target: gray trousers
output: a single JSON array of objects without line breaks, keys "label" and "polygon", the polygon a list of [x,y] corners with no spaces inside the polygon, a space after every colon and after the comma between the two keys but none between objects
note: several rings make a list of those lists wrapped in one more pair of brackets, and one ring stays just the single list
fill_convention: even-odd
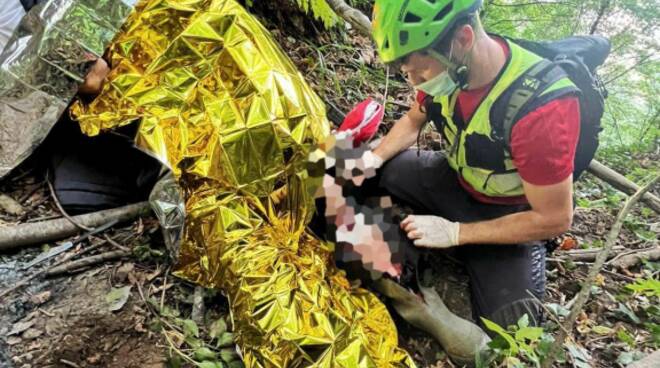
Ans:
[{"label": "gray trousers", "polygon": [[[545,262],[546,250],[544,241],[525,244],[497,245],[488,244],[463,246],[455,248],[459,259],[463,262],[470,278],[470,282],[473,316],[481,324],[481,316],[493,321],[504,327],[514,324],[527,312],[531,325],[540,325],[542,317],[542,308],[532,295],[542,300],[545,292]],[[530,209],[527,205],[495,205],[482,203],[475,200],[463,189],[458,181],[457,174],[449,165],[444,155],[440,152],[424,151],[409,150],[402,153],[387,162],[380,171],[380,186],[390,193],[396,201],[413,208],[415,213],[441,216],[452,221],[473,222],[487,220]]]}]

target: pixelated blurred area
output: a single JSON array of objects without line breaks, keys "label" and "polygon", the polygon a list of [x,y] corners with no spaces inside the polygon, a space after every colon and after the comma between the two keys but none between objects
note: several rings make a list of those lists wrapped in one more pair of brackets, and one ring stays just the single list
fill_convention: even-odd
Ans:
[{"label": "pixelated blurred area", "polygon": [[[349,279],[360,280],[366,285],[383,277],[389,277],[404,284],[410,283],[414,278],[415,268],[418,258],[418,252],[398,226],[404,215],[402,209],[394,204],[391,197],[379,186],[372,152],[365,142],[355,146],[353,136],[348,132],[335,132],[310,155],[310,162],[314,165],[320,165],[323,170],[323,184],[316,193],[317,201],[317,216],[325,217],[325,228],[322,236],[335,244],[335,259],[338,266],[346,272]],[[310,171],[320,175],[318,166]]]}]

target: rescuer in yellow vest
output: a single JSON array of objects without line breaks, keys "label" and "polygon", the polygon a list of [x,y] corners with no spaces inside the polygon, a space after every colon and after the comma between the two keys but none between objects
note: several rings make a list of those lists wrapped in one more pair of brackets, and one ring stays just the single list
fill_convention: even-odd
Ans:
[{"label": "rescuer in yellow vest", "polygon": [[[397,199],[415,208],[415,214],[404,219],[400,225],[417,247],[451,250],[464,263],[470,277],[473,315],[478,324],[482,316],[506,328],[527,314],[531,325],[541,324],[542,310],[538,301],[544,298],[546,241],[567,231],[571,225],[573,213],[573,164],[580,126],[579,91],[565,74],[557,75],[536,94],[512,127],[497,126],[493,117],[507,114],[507,110],[498,108],[502,99],[515,102],[513,85],[538,83],[528,75],[546,76],[541,57],[504,38],[486,33],[478,15],[482,0],[376,0],[373,19],[373,35],[381,61],[399,68],[418,92],[416,101],[407,113],[396,122],[374,151],[380,171],[380,184]],[[417,141],[420,130],[427,121],[432,121],[442,135],[445,146],[444,152],[407,150]],[[412,300],[398,311],[409,320],[437,336],[450,329],[445,312],[436,315],[436,321],[416,319]],[[461,337],[460,331],[440,342],[483,344],[481,337]]]}]

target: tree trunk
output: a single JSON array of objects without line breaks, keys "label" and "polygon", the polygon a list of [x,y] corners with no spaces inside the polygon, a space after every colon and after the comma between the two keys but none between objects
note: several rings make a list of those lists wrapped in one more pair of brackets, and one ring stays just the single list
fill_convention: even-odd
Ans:
[{"label": "tree trunk", "polygon": [[351,7],[346,4],[344,0],[326,0],[329,6],[342,18],[364,35],[370,36],[371,30],[371,23],[368,17],[360,11]]},{"label": "tree trunk", "polygon": [[[595,176],[611,185],[615,188],[629,195],[634,194],[639,188],[639,186],[629,180],[622,175],[610,168],[595,160],[593,160],[589,166],[588,171]],[[640,200],[656,212],[660,214],[660,198],[650,193],[646,193]]]},{"label": "tree trunk", "polygon": [[[0,228],[0,251],[4,251],[28,245],[41,244],[46,242],[65,238],[79,233],[80,229],[66,218],[58,219],[40,222],[22,224]],[[72,217],[76,222],[87,227],[97,227],[113,220],[123,222],[131,220],[139,216],[150,212],[150,208],[147,201],[122,207]]]}]

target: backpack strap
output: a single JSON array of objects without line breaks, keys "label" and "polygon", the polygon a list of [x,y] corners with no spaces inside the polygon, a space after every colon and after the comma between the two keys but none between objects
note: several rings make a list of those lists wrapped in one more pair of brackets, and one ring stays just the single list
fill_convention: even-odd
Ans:
[{"label": "backpack strap", "polygon": [[549,86],[566,76],[564,72],[552,62],[544,58],[538,63],[526,72],[510,87],[512,91],[506,106],[502,127],[503,136],[506,148],[510,151],[511,132],[516,122],[529,111],[529,103],[537,99],[542,92]]}]

